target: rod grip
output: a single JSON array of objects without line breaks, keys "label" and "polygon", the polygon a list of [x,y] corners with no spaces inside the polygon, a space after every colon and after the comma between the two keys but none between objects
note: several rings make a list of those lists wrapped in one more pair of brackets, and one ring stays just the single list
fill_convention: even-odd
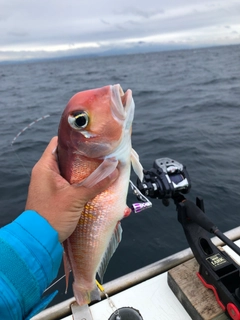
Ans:
[{"label": "rod grip", "polygon": [[186,213],[188,218],[195,222],[204,229],[209,232],[213,233],[216,228],[216,227],[212,221],[207,217],[205,213],[192,202],[188,200],[187,200],[183,202],[183,204],[186,209]]}]

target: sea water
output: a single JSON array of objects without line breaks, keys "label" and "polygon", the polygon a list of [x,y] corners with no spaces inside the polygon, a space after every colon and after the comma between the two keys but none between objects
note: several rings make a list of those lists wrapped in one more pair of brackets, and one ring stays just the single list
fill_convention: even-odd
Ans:
[{"label": "sea water", "polygon": [[[206,213],[212,221],[216,223],[221,230],[225,231],[238,226],[240,219],[240,59],[240,46],[230,46],[203,49],[105,57],[78,58],[0,65],[0,131],[1,135],[0,146],[0,226],[10,222],[24,210],[31,169],[42,153],[52,136],[56,135],[61,114],[68,101],[75,92],[111,84],[120,83],[124,90],[131,88],[136,106],[132,138],[133,146],[139,155],[144,169],[150,169],[155,159],[163,157],[170,157],[186,165],[193,185],[187,198],[195,202],[195,196],[201,196],[204,200]],[[105,276],[105,282],[166,257],[188,247],[181,225],[178,223],[176,209],[172,201],[167,208],[163,205],[161,200],[153,200],[153,208],[137,214],[132,214],[122,221],[123,231],[123,239],[110,263]],[[39,122],[19,136],[14,145],[15,153],[10,145],[17,133],[36,119],[50,113],[50,118]],[[59,293],[54,303],[58,302],[72,296],[71,287],[65,296],[65,283],[62,279],[53,289],[58,289]],[[128,204],[138,201],[129,189]],[[132,173],[131,179],[136,182],[136,177]],[[62,267],[58,276],[64,275]]]}]

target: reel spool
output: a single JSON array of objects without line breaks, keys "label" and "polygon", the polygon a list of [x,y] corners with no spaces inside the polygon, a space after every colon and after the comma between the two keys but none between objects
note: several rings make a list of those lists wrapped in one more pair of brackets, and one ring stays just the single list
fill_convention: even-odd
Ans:
[{"label": "reel spool", "polygon": [[141,315],[138,310],[135,309],[130,307],[123,307],[118,309],[110,316],[109,320],[143,320],[142,316]]}]

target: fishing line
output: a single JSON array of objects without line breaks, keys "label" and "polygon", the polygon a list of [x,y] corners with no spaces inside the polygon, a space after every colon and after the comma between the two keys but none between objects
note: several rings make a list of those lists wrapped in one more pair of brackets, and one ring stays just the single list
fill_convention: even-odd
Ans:
[{"label": "fishing line", "polygon": [[13,139],[11,142],[11,146],[13,151],[17,157],[21,164],[24,169],[29,177],[31,176],[29,172],[24,165],[24,164],[22,160],[19,156],[14,147],[14,144],[20,135],[28,129],[32,127],[35,124],[40,121],[49,117],[51,116],[48,114],[46,115],[45,115],[39,118],[32,122],[27,126],[25,127],[19,132],[18,133]]},{"label": "fishing line", "polygon": [[[35,120],[25,127],[20,131],[18,133],[13,139],[11,142],[11,146],[13,151],[17,157],[21,164],[24,169],[29,177],[32,175],[28,172],[28,171],[24,165],[23,161],[22,160],[15,149],[14,144],[21,134],[22,134],[27,130],[32,127],[32,126],[40,121],[45,119],[51,116],[48,114],[47,114]],[[44,291],[44,293],[54,286],[55,285],[61,280],[67,276],[65,275],[64,275],[61,277],[53,283],[47,288]],[[71,273],[71,270],[70,271]]]},{"label": "fishing line", "polygon": [[[55,285],[61,280],[67,276],[65,275],[62,276],[62,277],[57,280],[44,290],[43,293],[44,293],[54,286]],[[70,271],[71,273],[71,270]]]},{"label": "fishing line", "polygon": [[[11,142],[11,146],[13,151],[24,169],[29,177],[32,175],[28,172],[28,171],[24,165],[23,161],[22,160],[18,154],[14,146],[14,144],[19,137],[21,135],[27,130],[31,128],[32,126],[40,121],[45,119],[51,116],[50,114],[47,114],[33,121],[28,125],[25,127],[20,131],[18,133],[13,139]],[[44,293],[54,286],[55,285],[61,280],[67,276],[65,275],[64,275],[61,277],[53,283],[47,288],[44,291]],[[70,271],[71,273],[71,270]]]},{"label": "fishing line", "polygon": [[[44,293],[54,286],[55,285],[61,280],[66,277],[65,273],[63,276],[58,279],[48,287],[45,289],[43,293]],[[73,270],[69,270],[69,273],[73,272],[71,271]]]},{"label": "fishing line", "polygon": [[[14,145],[16,141],[19,137],[21,135],[27,130],[31,128],[32,126],[40,121],[50,117],[50,113],[35,120],[25,127],[20,131],[18,133],[13,139],[11,142],[11,146],[13,151],[24,169],[29,177],[31,176],[31,175],[26,168],[22,160],[18,154],[14,147]],[[139,212],[143,210],[152,206],[152,204],[147,197],[144,196],[132,182],[131,179],[129,182],[134,193],[140,200],[144,202],[143,204],[139,203],[133,204],[133,208],[132,206],[134,212]],[[117,317],[118,315],[118,310],[111,299],[97,280],[96,279],[96,283],[100,291],[103,292],[107,299],[110,306],[116,315]],[[47,288],[45,289],[43,293],[44,293],[54,286],[60,281],[67,276],[64,274]]]},{"label": "fishing line", "polygon": [[13,145],[18,137],[25,131],[38,122],[51,116],[48,114],[46,115],[45,115],[37,119],[21,130],[13,139],[11,143],[11,145]]},{"label": "fishing line", "polygon": [[21,159],[16,151],[13,146],[13,144],[11,144],[11,146],[13,150],[13,151],[17,157],[25,171],[26,171],[26,173],[30,178],[31,175],[30,174],[24,165]]},{"label": "fishing line", "polygon": [[[113,311],[116,316],[120,315],[119,314],[118,310],[113,301],[105,291],[104,287],[96,280],[95,279],[97,286],[102,293],[104,294],[107,299],[108,303],[110,307]],[[118,319],[117,317],[116,319],[118,320]],[[119,318],[119,320],[120,319],[122,318]]]},{"label": "fishing line", "polygon": [[[20,131],[18,133],[13,139],[11,142],[11,146],[13,151],[24,169],[29,177],[32,175],[28,172],[28,171],[24,165],[23,161],[22,160],[15,149],[14,144],[19,137],[21,135],[27,130],[31,128],[32,126],[40,121],[45,119],[51,116],[52,115],[47,114],[35,120],[25,127]],[[44,291],[44,293],[54,286],[55,285],[61,280],[67,276],[65,275],[64,275],[61,277],[53,283],[47,288]],[[71,273],[71,270],[70,271]]]}]

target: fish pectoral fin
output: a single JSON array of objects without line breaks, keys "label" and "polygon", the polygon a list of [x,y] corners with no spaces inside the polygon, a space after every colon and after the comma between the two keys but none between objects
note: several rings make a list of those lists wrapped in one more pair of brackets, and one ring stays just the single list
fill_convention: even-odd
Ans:
[{"label": "fish pectoral fin", "polygon": [[93,187],[95,185],[111,174],[116,168],[118,164],[118,161],[114,159],[110,158],[106,158],[108,159],[104,159],[104,160],[95,171],[94,171],[83,181],[79,184],[77,185],[79,186],[83,186],[89,188]]},{"label": "fish pectoral fin", "polygon": [[122,223],[118,222],[115,228],[111,238],[103,256],[97,272],[99,276],[101,283],[103,283],[103,277],[107,268],[107,266],[112,256],[116,250],[118,246],[121,241],[122,237],[122,229],[121,224]]},{"label": "fish pectoral fin", "polygon": [[139,156],[135,150],[133,148],[131,151],[131,161],[133,169],[137,176],[139,177],[140,181],[143,181],[143,168],[139,160]]}]

